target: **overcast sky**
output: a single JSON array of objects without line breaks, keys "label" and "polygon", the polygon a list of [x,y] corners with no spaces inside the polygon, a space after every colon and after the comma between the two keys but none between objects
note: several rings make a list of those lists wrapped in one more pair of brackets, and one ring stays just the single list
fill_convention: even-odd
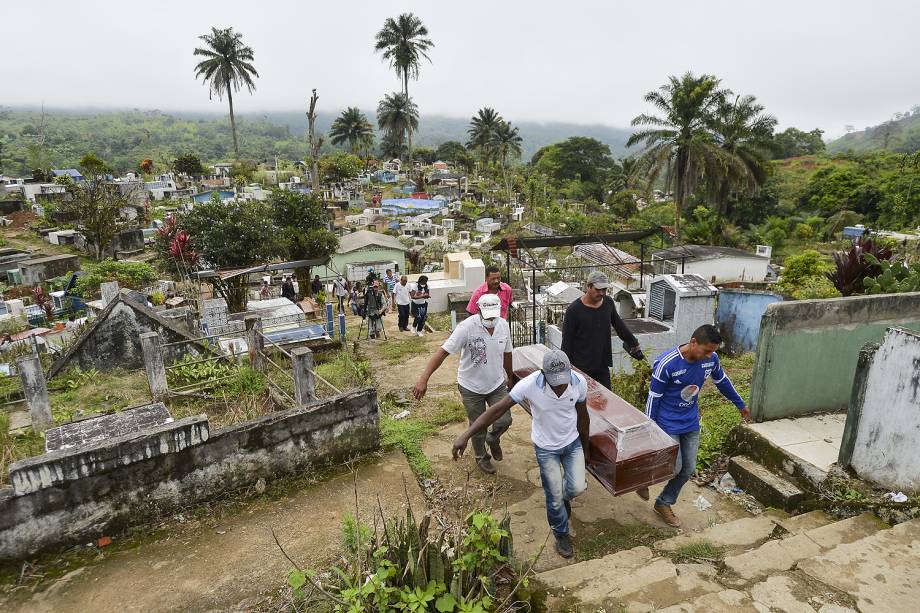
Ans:
[{"label": "overcast sky", "polygon": [[467,117],[483,106],[493,106],[509,120],[556,120],[624,126],[645,107],[641,95],[663,83],[668,75],[688,71],[713,73],[735,92],[755,95],[784,126],[821,127],[830,135],[839,135],[848,123],[862,130],[920,102],[920,36],[916,35],[920,3],[907,0],[800,0],[744,1],[645,0],[584,2],[573,0],[414,2],[285,0],[253,1],[160,0],[144,3],[86,0],[79,2],[29,0],[3,3],[0,105],[94,106],[224,111],[226,103],[208,99],[207,89],[194,79],[192,50],[211,26],[233,26],[253,48],[260,77],[255,94],[236,98],[238,112],[304,109],[311,87],[319,89],[319,108],[336,112],[349,104],[372,110],[383,93],[400,88],[395,75],[372,49],[374,35],[387,17],[411,10],[423,19],[436,46],[410,91],[423,112]]}]

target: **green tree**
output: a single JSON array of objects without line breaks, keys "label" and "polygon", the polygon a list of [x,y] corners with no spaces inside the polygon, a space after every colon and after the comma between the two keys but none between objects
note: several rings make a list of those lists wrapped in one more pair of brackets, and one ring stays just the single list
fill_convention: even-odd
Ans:
[{"label": "green tree", "polygon": [[536,171],[544,174],[557,189],[562,188],[568,182],[576,181],[575,190],[601,203],[604,198],[604,187],[615,164],[610,152],[609,146],[593,138],[587,137],[572,137],[564,141],[544,147],[537,151],[531,163]]},{"label": "green tree", "polygon": [[[375,38],[375,52],[382,52],[382,59],[389,62],[403,86],[402,92],[407,101],[411,101],[408,90],[408,82],[410,78],[418,80],[422,58],[431,61],[427,53],[434,45],[433,41],[427,37],[429,33],[422,21],[412,13],[402,13],[396,19],[390,18],[386,19],[383,26]],[[412,151],[412,131],[417,128],[417,118],[415,124],[407,123],[405,127],[410,159]]]},{"label": "green tree", "polygon": [[517,127],[513,127],[510,122],[502,121],[493,132],[491,140],[490,147],[494,152],[500,164],[506,188],[510,198],[511,186],[507,169],[508,159],[512,158],[516,159],[520,157],[522,150],[522,140]]},{"label": "green tree", "polygon": [[[210,201],[197,205],[189,212],[182,215],[179,220],[179,226],[189,234],[193,245],[205,266],[218,270],[250,267],[270,262],[282,252],[282,245],[277,226],[273,222],[273,209],[268,203],[252,200],[231,200],[225,203],[216,197]],[[242,312],[246,309],[248,275],[239,275],[225,279],[214,277],[210,279],[219,295],[225,299],[231,312]]]},{"label": "green tree", "polygon": [[379,144],[381,157],[385,159],[406,159],[406,151],[405,140],[400,132],[385,132]]},{"label": "green tree", "polygon": [[471,119],[468,131],[469,139],[466,146],[472,149],[478,149],[482,163],[487,166],[491,160],[494,135],[499,125],[504,122],[500,115],[493,109],[489,107],[483,107]]},{"label": "green tree", "polygon": [[173,169],[178,173],[182,173],[194,178],[203,176],[206,172],[199,157],[192,153],[186,153],[176,158],[172,164]]},{"label": "green tree", "polygon": [[713,173],[711,189],[714,193],[716,205],[715,211],[720,217],[728,215],[732,195],[737,192],[751,194],[765,183],[769,170],[769,161],[773,144],[773,131],[777,122],[775,117],[763,113],[764,107],[757,103],[754,96],[737,96],[732,100],[721,100],[716,111],[714,127],[720,147],[725,154],[723,162]]},{"label": "green tree", "polygon": [[[394,93],[385,95],[378,105],[377,112],[377,118],[378,126],[392,142],[398,143],[400,150],[405,143],[402,137],[418,127],[418,109],[414,102],[404,93]],[[411,155],[411,142],[408,146],[409,155]]]},{"label": "green tree", "polygon": [[336,151],[321,158],[319,162],[320,173],[326,182],[341,182],[355,177],[362,171],[363,163],[361,159],[354,155],[340,151]]},{"label": "green tree", "polygon": [[414,150],[413,157],[425,165],[430,165],[438,160],[437,152],[435,149],[426,147],[419,147]]},{"label": "green tree", "polygon": [[239,159],[239,148],[232,93],[245,86],[251,94],[255,87],[254,77],[258,78],[258,73],[253,65],[253,49],[242,42],[242,34],[233,31],[233,27],[222,29],[212,27],[212,32],[198,37],[207,45],[195,49],[193,55],[206,58],[195,66],[196,78],[200,77],[208,84],[210,91],[221,99],[226,95],[228,99],[235,157]]},{"label": "green tree", "polygon": [[668,83],[644,96],[645,101],[653,105],[661,112],[661,116],[642,114],[634,118],[631,123],[635,126],[647,126],[634,133],[627,141],[627,146],[643,145],[642,157],[648,164],[651,184],[664,172],[668,182],[674,184],[676,201],[675,232],[680,237],[680,218],[704,168],[717,166],[723,158],[713,137],[711,127],[716,110],[730,92],[720,89],[720,80],[708,74],[697,76],[688,71],[682,77],[670,76]]},{"label": "green tree", "polygon": [[373,127],[362,112],[356,107],[347,107],[333,123],[330,130],[331,143],[336,146],[348,142],[350,153],[357,155],[361,146],[368,138],[373,136]]},{"label": "green tree", "polygon": [[774,135],[774,159],[781,159],[823,153],[826,148],[823,139],[823,130],[815,129],[807,132],[791,127]]},{"label": "green tree", "polygon": [[[338,246],[338,237],[328,229],[329,217],[321,198],[316,194],[301,194],[277,190],[272,193],[269,202],[274,221],[279,230],[282,256],[289,260],[311,260],[328,258]],[[302,266],[295,271],[299,287],[304,295],[311,295],[311,268]]]},{"label": "green tree", "polygon": [[85,180],[74,187],[72,200],[61,200],[58,206],[61,213],[67,217],[77,220],[82,234],[93,250],[96,260],[102,260],[107,248],[118,234],[129,225],[122,217],[122,209],[133,203],[135,192],[131,189],[123,190],[108,179],[109,167],[104,161],[92,152],[83,156],[78,167]]},{"label": "green tree", "polygon": [[468,154],[466,147],[458,141],[447,141],[438,146],[436,153],[436,158],[443,161],[454,164],[459,164],[459,159]]}]

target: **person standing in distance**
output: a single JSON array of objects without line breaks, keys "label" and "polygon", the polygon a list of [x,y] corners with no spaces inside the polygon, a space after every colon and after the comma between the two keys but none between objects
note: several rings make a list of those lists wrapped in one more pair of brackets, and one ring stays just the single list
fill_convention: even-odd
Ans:
[{"label": "person standing in distance", "polygon": [[517,383],[506,398],[493,405],[472,423],[468,429],[455,440],[452,453],[455,460],[461,457],[469,440],[506,412],[516,403],[527,402],[532,415],[532,439],[545,495],[547,520],[555,536],[557,552],[564,558],[570,558],[574,553],[570,536],[571,500],[586,490],[586,461],[590,461],[589,442],[590,419],[586,407],[587,383],[584,377],[572,371],[568,357],[562,351],[554,350],[543,355],[542,369],[532,373]]},{"label": "person standing in distance", "polygon": [[403,332],[410,332],[408,327],[411,301],[410,292],[410,287],[407,281],[407,275],[402,275],[399,281],[394,287],[393,293],[394,299],[398,313],[398,329]]},{"label": "person standing in distance", "polygon": [[[501,307],[499,297],[493,294],[485,294],[478,300],[479,313],[469,317],[459,324],[447,340],[430,359],[411,392],[418,401],[424,397],[429,379],[449,355],[460,353],[460,363],[457,375],[458,389],[471,425],[486,411],[486,405],[492,407],[507,396],[509,387],[513,386],[511,331],[506,321],[499,316]],[[485,473],[494,474],[496,470],[490,459],[500,461],[504,458],[499,439],[510,426],[512,421],[509,404],[500,414],[494,414],[490,422],[492,428],[486,433],[483,427],[472,437],[477,466]],[[487,445],[491,454],[486,450]]]},{"label": "person standing in distance", "polygon": [[410,295],[412,302],[412,312],[414,316],[412,327],[418,337],[422,337],[424,333],[424,325],[427,317],[428,301],[430,297],[430,290],[427,275],[421,275],[418,279],[417,283],[412,284],[410,288]]},{"label": "person standing in distance", "polygon": [[[749,419],[749,410],[722,368],[716,351],[722,343],[721,335],[713,325],[706,324],[696,329],[689,342],[664,352],[657,357],[653,365],[650,389],[646,406],[646,414],[680,446],[673,479],[669,480],[654,504],[654,510],[669,526],[680,527],[681,523],[672,510],[682,488],[694,473],[700,441],[700,418],[698,402],[699,392],[707,379],[711,379],[722,395],[737,407],[745,421]],[[636,491],[641,498],[648,501],[649,495],[647,488]]]},{"label": "person standing in distance", "polygon": [[614,302],[607,294],[610,285],[607,275],[600,271],[592,271],[587,277],[585,294],[566,308],[563,325],[561,350],[569,357],[571,364],[608,389],[611,387],[610,369],[612,365],[611,325],[634,359],[644,359],[638,341],[617,313]]},{"label": "person standing in distance", "polygon": [[472,315],[478,314],[478,299],[484,294],[489,293],[498,295],[501,301],[501,317],[507,320],[508,309],[513,299],[513,290],[511,286],[501,280],[501,273],[498,267],[494,266],[488,266],[485,271],[486,278],[484,283],[475,290],[466,308],[467,312]]}]

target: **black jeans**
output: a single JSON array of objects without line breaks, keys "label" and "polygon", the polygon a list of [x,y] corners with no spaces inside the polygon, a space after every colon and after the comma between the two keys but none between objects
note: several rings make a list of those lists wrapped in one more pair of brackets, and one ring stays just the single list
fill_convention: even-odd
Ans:
[{"label": "black jeans", "polygon": [[592,378],[605,388],[611,389],[611,383],[610,368],[603,368],[605,369],[594,371],[590,371],[583,369],[581,369],[584,373]]},{"label": "black jeans", "polygon": [[428,302],[424,304],[412,304],[412,311],[414,316],[413,327],[416,331],[423,331],[425,321],[427,316]]},{"label": "black jeans", "polygon": [[401,330],[408,330],[408,326],[410,311],[410,304],[403,305],[398,303],[397,307],[398,311],[398,328]]}]

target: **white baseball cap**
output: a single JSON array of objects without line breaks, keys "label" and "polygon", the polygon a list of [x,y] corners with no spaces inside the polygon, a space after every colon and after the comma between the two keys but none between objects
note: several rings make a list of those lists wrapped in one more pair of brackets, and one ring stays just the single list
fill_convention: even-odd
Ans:
[{"label": "white baseball cap", "polygon": [[486,319],[492,319],[500,316],[501,312],[501,302],[499,297],[495,294],[487,294],[482,295],[477,302],[481,316]]}]

